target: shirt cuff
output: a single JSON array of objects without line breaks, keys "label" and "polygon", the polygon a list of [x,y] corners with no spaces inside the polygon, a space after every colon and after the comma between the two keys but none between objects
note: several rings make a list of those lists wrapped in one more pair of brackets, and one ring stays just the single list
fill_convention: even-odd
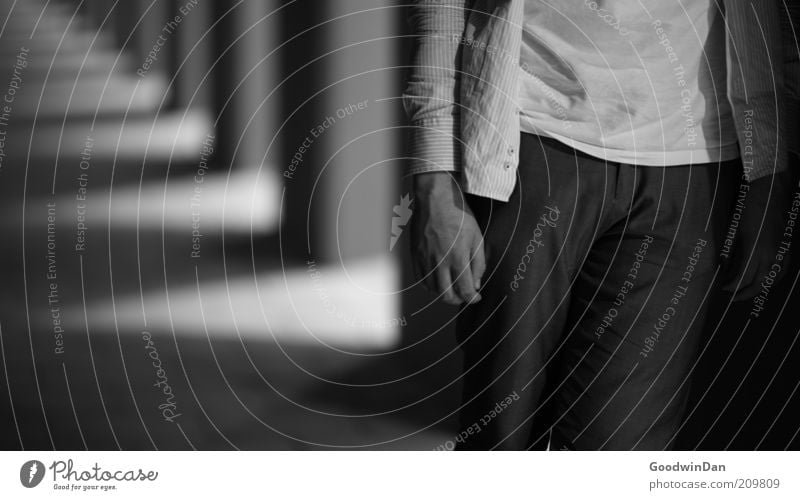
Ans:
[{"label": "shirt cuff", "polygon": [[409,137],[409,160],[406,175],[437,171],[457,172],[461,170],[461,142],[458,136],[458,132],[460,128],[458,115],[416,121],[411,125]]},{"label": "shirt cuff", "polygon": [[760,95],[754,93],[749,100],[737,99],[732,99],[732,110],[735,115],[741,160],[744,170],[744,178],[748,181],[753,181],[759,178],[784,171],[787,167],[788,159],[785,134],[787,117],[784,110],[776,103],[774,94],[768,93]]}]

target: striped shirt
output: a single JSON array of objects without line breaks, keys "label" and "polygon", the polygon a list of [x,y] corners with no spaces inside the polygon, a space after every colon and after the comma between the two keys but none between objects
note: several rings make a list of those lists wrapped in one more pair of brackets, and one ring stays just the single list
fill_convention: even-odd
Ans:
[{"label": "striped shirt", "polygon": [[[520,55],[525,0],[416,0],[410,8],[409,18],[415,38],[412,65],[403,96],[403,103],[411,122],[409,174],[437,171],[458,171],[462,189],[467,193],[507,202],[516,183],[519,156],[520,122],[518,98]],[[781,61],[782,49],[777,5],[771,0],[725,0],[727,32],[727,86],[746,177],[751,180],[785,169],[786,159],[785,143],[781,136],[778,91],[783,85]]]},{"label": "striped shirt", "polygon": [[785,134],[788,150],[800,156],[800,41],[800,4],[795,0],[790,0],[780,7],[781,26],[784,54],[783,68],[784,68],[785,105],[781,108],[787,116]]}]

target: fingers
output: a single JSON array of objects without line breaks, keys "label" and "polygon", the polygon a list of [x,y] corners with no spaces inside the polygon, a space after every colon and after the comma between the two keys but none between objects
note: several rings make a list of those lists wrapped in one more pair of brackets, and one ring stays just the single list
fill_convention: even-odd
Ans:
[{"label": "fingers", "polygon": [[747,283],[743,282],[743,286],[737,290],[734,294],[733,301],[744,301],[749,300],[755,297],[759,293],[760,287],[760,283],[756,279]]},{"label": "fingers", "polygon": [[749,285],[754,279],[761,265],[758,254],[743,255],[741,251],[736,251],[727,265],[725,271],[725,283],[721,289],[733,294]]},{"label": "fingers", "polygon": [[737,295],[750,286],[754,282],[756,274],[754,270],[756,263],[751,261],[750,265],[746,267],[742,266],[735,268],[730,278],[727,283],[723,288],[723,290]]},{"label": "fingers", "polygon": [[438,265],[428,266],[414,259],[414,273],[418,280],[422,280],[423,286],[430,291],[439,294],[444,302],[453,305],[459,305],[463,303],[473,303],[479,301],[481,297],[477,292],[472,272],[469,263],[466,259],[447,259]]},{"label": "fingers", "polygon": [[731,291],[729,288],[737,282],[740,277],[738,274],[739,269],[737,255],[735,252],[732,256],[722,259],[721,263],[720,282],[721,282],[720,286],[722,290]]},{"label": "fingers", "polygon": [[460,210],[456,206],[445,205],[430,209],[430,217],[412,220],[412,245],[415,276],[424,283],[426,288],[439,294],[442,301],[453,305],[470,304],[482,300],[478,290],[481,285],[481,279],[486,267],[480,229],[471,213]]},{"label": "fingers", "polygon": [[761,275],[761,271],[764,266],[759,260],[754,258],[750,260],[749,265],[746,265],[740,260],[737,266],[732,269],[731,277],[723,288],[723,290],[733,294],[733,300],[738,301],[747,300],[753,297],[758,290],[759,285],[757,277]]},{"label": "fingers", "polygon": [[[784,275],[783,270],[787,267],[776,264],[770,265],[770,262],[762,259],[758,262],[758,266],[752,266],[755,270],[751,272],[747,270],[738,288],[734,291],[733,301],[743,301],[750,300],[760,293],[764,282],[769,288],[778,283]],[[784,264],[788,264],[788,259],[785,259]]]},{"label": "fingers", "polygon": [[724,264],[723,267],[723,283],[722,290],[732,293],[736,291],[738,285],[744,278],[744,266],[745,260],[737,250]]},{"label": "fingers", "polygon": [[468,261],[465,259],[461,260],[455,260],[456,264],[450,263],[444,263],[435,270],[436,284],[434,290],[441,295],[444,302],[452,305],[471,304],[478,302],[482,298],[475,287],[475,282]]},{"label": "fingers", "polygon": [[779,264],[760,258],[751,262],[751,266],[746,269],[737,271],[737,278],[726,285],[723,289],[733,294],[732,300],[738,302],[752,300],[760,293],[764,287],[768,290],[782,280],[786,273],[785,271],[791,263],[789,258],[785,257]]},{"label": "fingers", "polygon": [[435,290],[440,293],[444,302],[453,305],[458,305],[462,302],[461,298],[457,296],[452,286],[449,267],[442,265],[436,269],[435,273],[437,282]]},{"label": "fingers", "polygon": [[462,303],[473,304],[479,302],[482,298],[479,292],[481,286],[481,282],[486,266],[482,237],[478,237],[469,253],[470,257],[469,259],[454,257],[456,265],[451,265],[449,269],[455,295],[458,300],[457,305]]},{"label": "fingers", "polygon": [[745,269],[743,278],[736,293],[735,292],[734,300],[746,300],[753,297],[758,291],[760,284],[759,277],[764,275],[764,271],[769,267],[763,262],[754,259],[751,266]]},{"label": "fingers", "polygon": [[[462,303],[472,304],[478,302],[481,298],[481,297],[477,290],[471,269],[468,261],[465,260],[456,267],[461,268],[461,274],[453,274],[455,281],[453,286],[458,297],[460,298]],[[457,272],[457,269],[452,270]]]}]

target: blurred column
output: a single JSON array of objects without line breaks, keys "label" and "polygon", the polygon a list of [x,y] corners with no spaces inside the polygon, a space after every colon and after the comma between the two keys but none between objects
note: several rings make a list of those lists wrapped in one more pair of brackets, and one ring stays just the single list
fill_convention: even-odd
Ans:
[{"label": "blurred column", "polygon": [[[99,27],[103,20],[106,16],[112,4],[106,0],[85,0],[82,4],[82,10],[87,15],[83,18],[91,22],[92,27]],[[122,1],[119,3],[127,3]]]},{"label": "blurred column", "polygon": [[[262,102],[277,83],[280,71],[279,54],[274,54],[267,60],[260,62],[279,42],[279,15],[267,17],[280,3],[275,0],[245,0],[241,3],[237,0],[215,0],[213,21],[220,21],[213,30],[215,54],[211,61],[221,57],[213,71],[214,77],[213,107],[217,124],[218,139],[217,158],[223,165],[244,165],[251,167],[261,165],[267,143],[275,128],[274,122],[277,118],[276,104],[279,100],[275,94],[261,106]],[[234,152],[238,142],[238,151]]]},{"label": "blurred column", "polygon": [[[138,0],[136,4],[138,8],[134,20],[135,23],[144,13],[136,33],[135,44],[136,49],[142,60],[152,50],[167,23],[172,19],[169,3],[163,0]],[[168,61],[161,60],[149,73],[166,75]],[[169,39],[166,43],[170,43]]]},{"label": "blurred column", "polygon": [[211,33],[207,32],[211,23],[212,12],[214,8],[211,0],[200,1],[192,6],[190,10],[186,10],[186,0],[172,0],[172,15],[186,16],[186,22],[182,24],[176,35],[177,39],[175,44],[171,44],[170,77],[179,71],[174,86],[175,95],[174,104],[179,107],[203,108],[211,106],[211,81],[202,81],[209,68],[212,41]]},{"label": "blurred column", "polygon": [[395,98],[401,89],[402,76],[396,67],[400,65],[399,39],[391,36],[397,33],[398,17],[401,13],[390,0],[339,0],[319,4],[325,11],[325,20],[332,20],[322,27],[324,40],[319,54],[327,53],[323,59],[324,75],[322,81],[314,85],[313,92],[329,86],[324,92],[316,125],[326,128],[320,144],[324,151],[320,158],[329,164],[321,173],[314,197],[311,223],[313,252],[317,258],[333,261],[358,259],[366,257],[388,256],[394,205],[399,203],[398,190],[399,167],[393,159],[398,156],[402,129],[393,127],[398,125],[399,103]]},{"label": "blurred column", "polygon": [[[108,0],[92,0],[86,9],[93,19],[99,17],[97,21],[98,26],[113,4],[114,8],[106,28],[107,32],[115,34],[116,42],[121,46],[126,43],[125,49],[130,52],[136,62],[143,61],[156,43],[165,26],[172,18],[169,0],[121,0],[115,4]],[[164,53],[148,72],[148,76],[167,75],[166,48]]]},{"label": "blurred column", "polygon": [[[213,66],[212,117],[215,121],[215,163],[222,169],[231,169],[231,179],[227,193],[227,205],[239,203],[239,208],[249,210],[254,232],[263,232],[275,229],[279,198],[276,161],[280,154],[280,144],[275,142],[267,157],[267,149],[274,135],[280,115],[280,94],[276,91],[268,98],[280,80],[281,68],[279,51],[266,57],[280,43],[281,27],[281,13],[273,13],[280,3],[276,0],[214,0],[212,21],[217,23],[212,30],[212,52],[210,61]],[[228,217],[236,212],[226,209],[226,225],[231,227]]]},{"label": "blurred column", "polygon": [[[109,28],[114,34],[117,43],[120,47],[124,44],[134,28],[136,21],[141,10],[138,4],[145,3],[146,0],[121,1],[115,5],[111,20],[112,24]],[[134,55],[137,61],[141,59],[147,54],[139,54],[139,48],[133,41],[129,41],[126,50]],[[137,39],[133,35],[132,40]],[[101,2],[104,0],[95,0]]]}]

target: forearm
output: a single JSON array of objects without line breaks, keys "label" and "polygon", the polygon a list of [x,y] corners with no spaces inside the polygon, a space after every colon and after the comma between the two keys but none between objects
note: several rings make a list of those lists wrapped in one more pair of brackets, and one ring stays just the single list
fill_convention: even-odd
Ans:
[{"label": "forearm", "polygon": [[409,9],[409,20],[414,38],[414,45],[410,71],[403,95],[403,104],[411,124],[411,131],[409,135],[409,174],[433,171],[456,171],[460,169],[461,148],[459,140],[460,112],[458,105],[460,59],[465,20],[465,13],[471,0],[416,0]]},{"label": "forearm", "polygon": [[728,74],[727,91],[737,129],[738,140],[746,178],[750,181],[785,170],[787,161],[786,146],[783,135],[785,118],[781,109],[783,82],[782,50],[778,6],[775,0],[724,0],[727,31]]}]

